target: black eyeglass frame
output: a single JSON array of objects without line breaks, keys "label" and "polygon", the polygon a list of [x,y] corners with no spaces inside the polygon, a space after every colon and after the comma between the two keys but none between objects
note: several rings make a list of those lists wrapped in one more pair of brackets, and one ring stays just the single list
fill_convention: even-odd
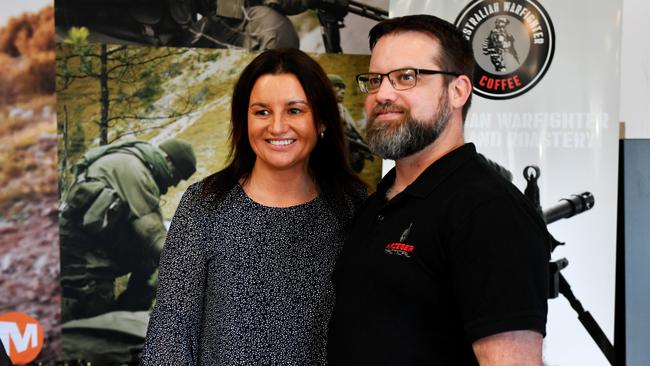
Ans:
[{"label": "black eyeglass frame", "polygon": [[[401,68],[399,69],[392,70],[387,73],[363,73],[356,75],[355,79],[358,87],[362,93],[369,94],[377,93],[378,89],[370,92],[370,89],[365,90],[360,80],[361,77],[369,75],[379,75],[381,78],[379,85],[380,87],[383,80],[385,76],[391,85],[394,89],[400,91],[407,90],[413,88],[417,85],[417,76],[421,74],[432,75],[440,74],[445,75],[449,75],[457,77],[463,74],[459,73],[450,71],[435,70],[412,68]],[[410,70],[414,71],[416,76],[415,81],[413,85],[407,88],[398,88],[395,86],[395,82],[391,79],[390,74],[399,71],[405,71]]]}]

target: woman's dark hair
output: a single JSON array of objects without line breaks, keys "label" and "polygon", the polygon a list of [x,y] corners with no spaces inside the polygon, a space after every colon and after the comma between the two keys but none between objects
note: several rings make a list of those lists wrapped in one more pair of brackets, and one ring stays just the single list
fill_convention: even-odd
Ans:
[{"label": "woman's dark hair", "polygon": [[335,96],[329,79],[319,64],[305,53],[297,49],[273,49],[261,53],[243,70],[234,88],[231,109],[230,162],[227,167],[205,179],[202,190],[203,196],[214,203],[221,201],[227,192],[241,180],[248,179],[252,171],[256,158],[248,138],[248,114],[251,91],[256,82],[261,76],[269,74],[291,74],[297,77],[305,93],[317,127],[320,123],[326,127],[323,139],[319,137],[316,145],[309,158],[309,168],[324,196],[336,214],[349,211],[346,207],[346,195],[357,196],[359,189],[365,185],[352,171],[347,163],[342,125]]}]

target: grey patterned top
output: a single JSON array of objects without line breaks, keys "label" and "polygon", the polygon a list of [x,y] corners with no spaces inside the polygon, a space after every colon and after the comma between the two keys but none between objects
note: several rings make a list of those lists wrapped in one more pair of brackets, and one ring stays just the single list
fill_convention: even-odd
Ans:
[{"label": "grey patterned top", "polygon": [[286,208],[266,207],[251,200],[237,184],[217,207],[209,206],[200,196],[199,183],[191,186],[183,197],[173,219],[161,258],[157,301],[150,320],[143,356],[143,365],[326,365],[326,335],[334,298],[331,273],[342,242],[342,236],[337,221],[325,201],[320,197],[306,203]]}]

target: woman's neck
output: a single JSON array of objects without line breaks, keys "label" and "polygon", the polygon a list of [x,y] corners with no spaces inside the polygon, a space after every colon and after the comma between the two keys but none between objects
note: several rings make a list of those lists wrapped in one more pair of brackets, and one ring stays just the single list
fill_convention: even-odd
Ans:
[{"label": "woman's neck", "polygon": [[265,169],[256,163],[248,179],[240,183],[245,193],[254,201],[265,206],[274,207],[288,207],[298,205],[315,199],[319,193],[317,184],[309,173],[306,168],[302,169],[289,169],[285,170]]}]

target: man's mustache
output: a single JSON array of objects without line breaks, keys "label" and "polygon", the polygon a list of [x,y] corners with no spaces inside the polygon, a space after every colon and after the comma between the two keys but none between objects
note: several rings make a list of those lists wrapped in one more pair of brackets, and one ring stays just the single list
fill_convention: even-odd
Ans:
[{"label": "man's mustache", "polygon": [[382,104],[378,104],[374,106],[371,112],[371,118],[376,118],[378,114],[397,112],[401,113],[405,113],[407,110],[406,108],[396,105],[392,103],[386,103]]}]

